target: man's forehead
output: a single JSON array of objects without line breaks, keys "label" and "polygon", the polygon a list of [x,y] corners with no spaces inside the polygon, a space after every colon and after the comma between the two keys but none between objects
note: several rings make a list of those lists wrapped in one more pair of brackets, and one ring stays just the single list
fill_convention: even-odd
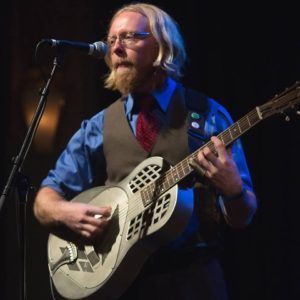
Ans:
[{"label": "man's forehead", "polygon": [[110,33],[117,34],[127,31],[134,31],[138,30],[143,31],[147,29],[148,27],[148,21],[146,17],[139,13],[135,12],[133,12],[125,11],[120,14],[114,18],[110,27],[109,32],[110,36],[111,35]]}]

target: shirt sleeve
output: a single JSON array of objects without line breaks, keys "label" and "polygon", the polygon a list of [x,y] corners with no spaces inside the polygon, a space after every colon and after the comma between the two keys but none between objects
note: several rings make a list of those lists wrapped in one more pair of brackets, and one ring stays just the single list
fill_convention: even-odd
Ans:
[{"label": "shirt sleeve", "polygon": [[[228,111],[221,105],[214,100],[210,99],[210,104],[211,108],[209,117],[207,119],[206,127],[205,129],[209,136],[217,135],[225,130],[234,123]],[[249,190],[253,190],[253,186],[252,181],[247,164],[241,141],[242,140],[238,139],[232,144],[232,155],[234,160],[237,165],[240,174],[243,182],[244,188]]]},{"label": "shirt sleeve", "polygon": [[105,161],[103,153],[103,131],[104,111],[102,111],[90,119],[83,121],[79,130],[72,136],[65,149],[61,154],[56,163],[54,168],[50,170],[46,178],[42,181],[41,186],[43,187],[47,186],[53,189],[67,199],[71,199],[79,193],[87,189],[97,185],[103,185],[106,178],[106,172]]}]

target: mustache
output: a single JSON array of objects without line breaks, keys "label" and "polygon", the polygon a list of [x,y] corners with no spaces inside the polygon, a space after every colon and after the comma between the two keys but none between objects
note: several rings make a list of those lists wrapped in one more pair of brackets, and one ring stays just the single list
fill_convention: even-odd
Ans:
[{"label": "mustache", "polygon": [[129,67],[134,66],[133,62],[129,61],[131,60],[123,59],[119,59],[119,60],[115,62],[113,66],[115,70],[116,69],[120,66],[122,65],[125,66]]}]

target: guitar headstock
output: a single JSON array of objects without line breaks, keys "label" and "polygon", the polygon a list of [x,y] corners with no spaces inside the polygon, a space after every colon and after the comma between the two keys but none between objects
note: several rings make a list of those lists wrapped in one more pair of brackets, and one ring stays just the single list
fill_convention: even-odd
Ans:
[{"label": "guitar headstock", "polygon": [[266,103],[258,107],[260,115],[262,119],[266,118],[275,114],[285,114],[291,110],[293,110],[298,109],[296,108],[300,106],[300,82],[296,82],[295,84],[281,93],[277,95],[272,99]]}]

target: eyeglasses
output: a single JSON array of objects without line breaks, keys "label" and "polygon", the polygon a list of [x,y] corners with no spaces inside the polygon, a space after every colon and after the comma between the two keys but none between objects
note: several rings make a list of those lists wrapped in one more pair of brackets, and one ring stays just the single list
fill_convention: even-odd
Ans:
[{"label": "eyeglasses", "polygon": [[107,37],[107,44],[109,48],[113,47],[118,39],[119,39],[120,44],[126,47],[129,46],[129,47],[136,44],[138,41],[146,38],[150,36],[150,33],[148,32],[123,32],[125,33],[121,33],[118,37],[116,36],[111,36]]}]

